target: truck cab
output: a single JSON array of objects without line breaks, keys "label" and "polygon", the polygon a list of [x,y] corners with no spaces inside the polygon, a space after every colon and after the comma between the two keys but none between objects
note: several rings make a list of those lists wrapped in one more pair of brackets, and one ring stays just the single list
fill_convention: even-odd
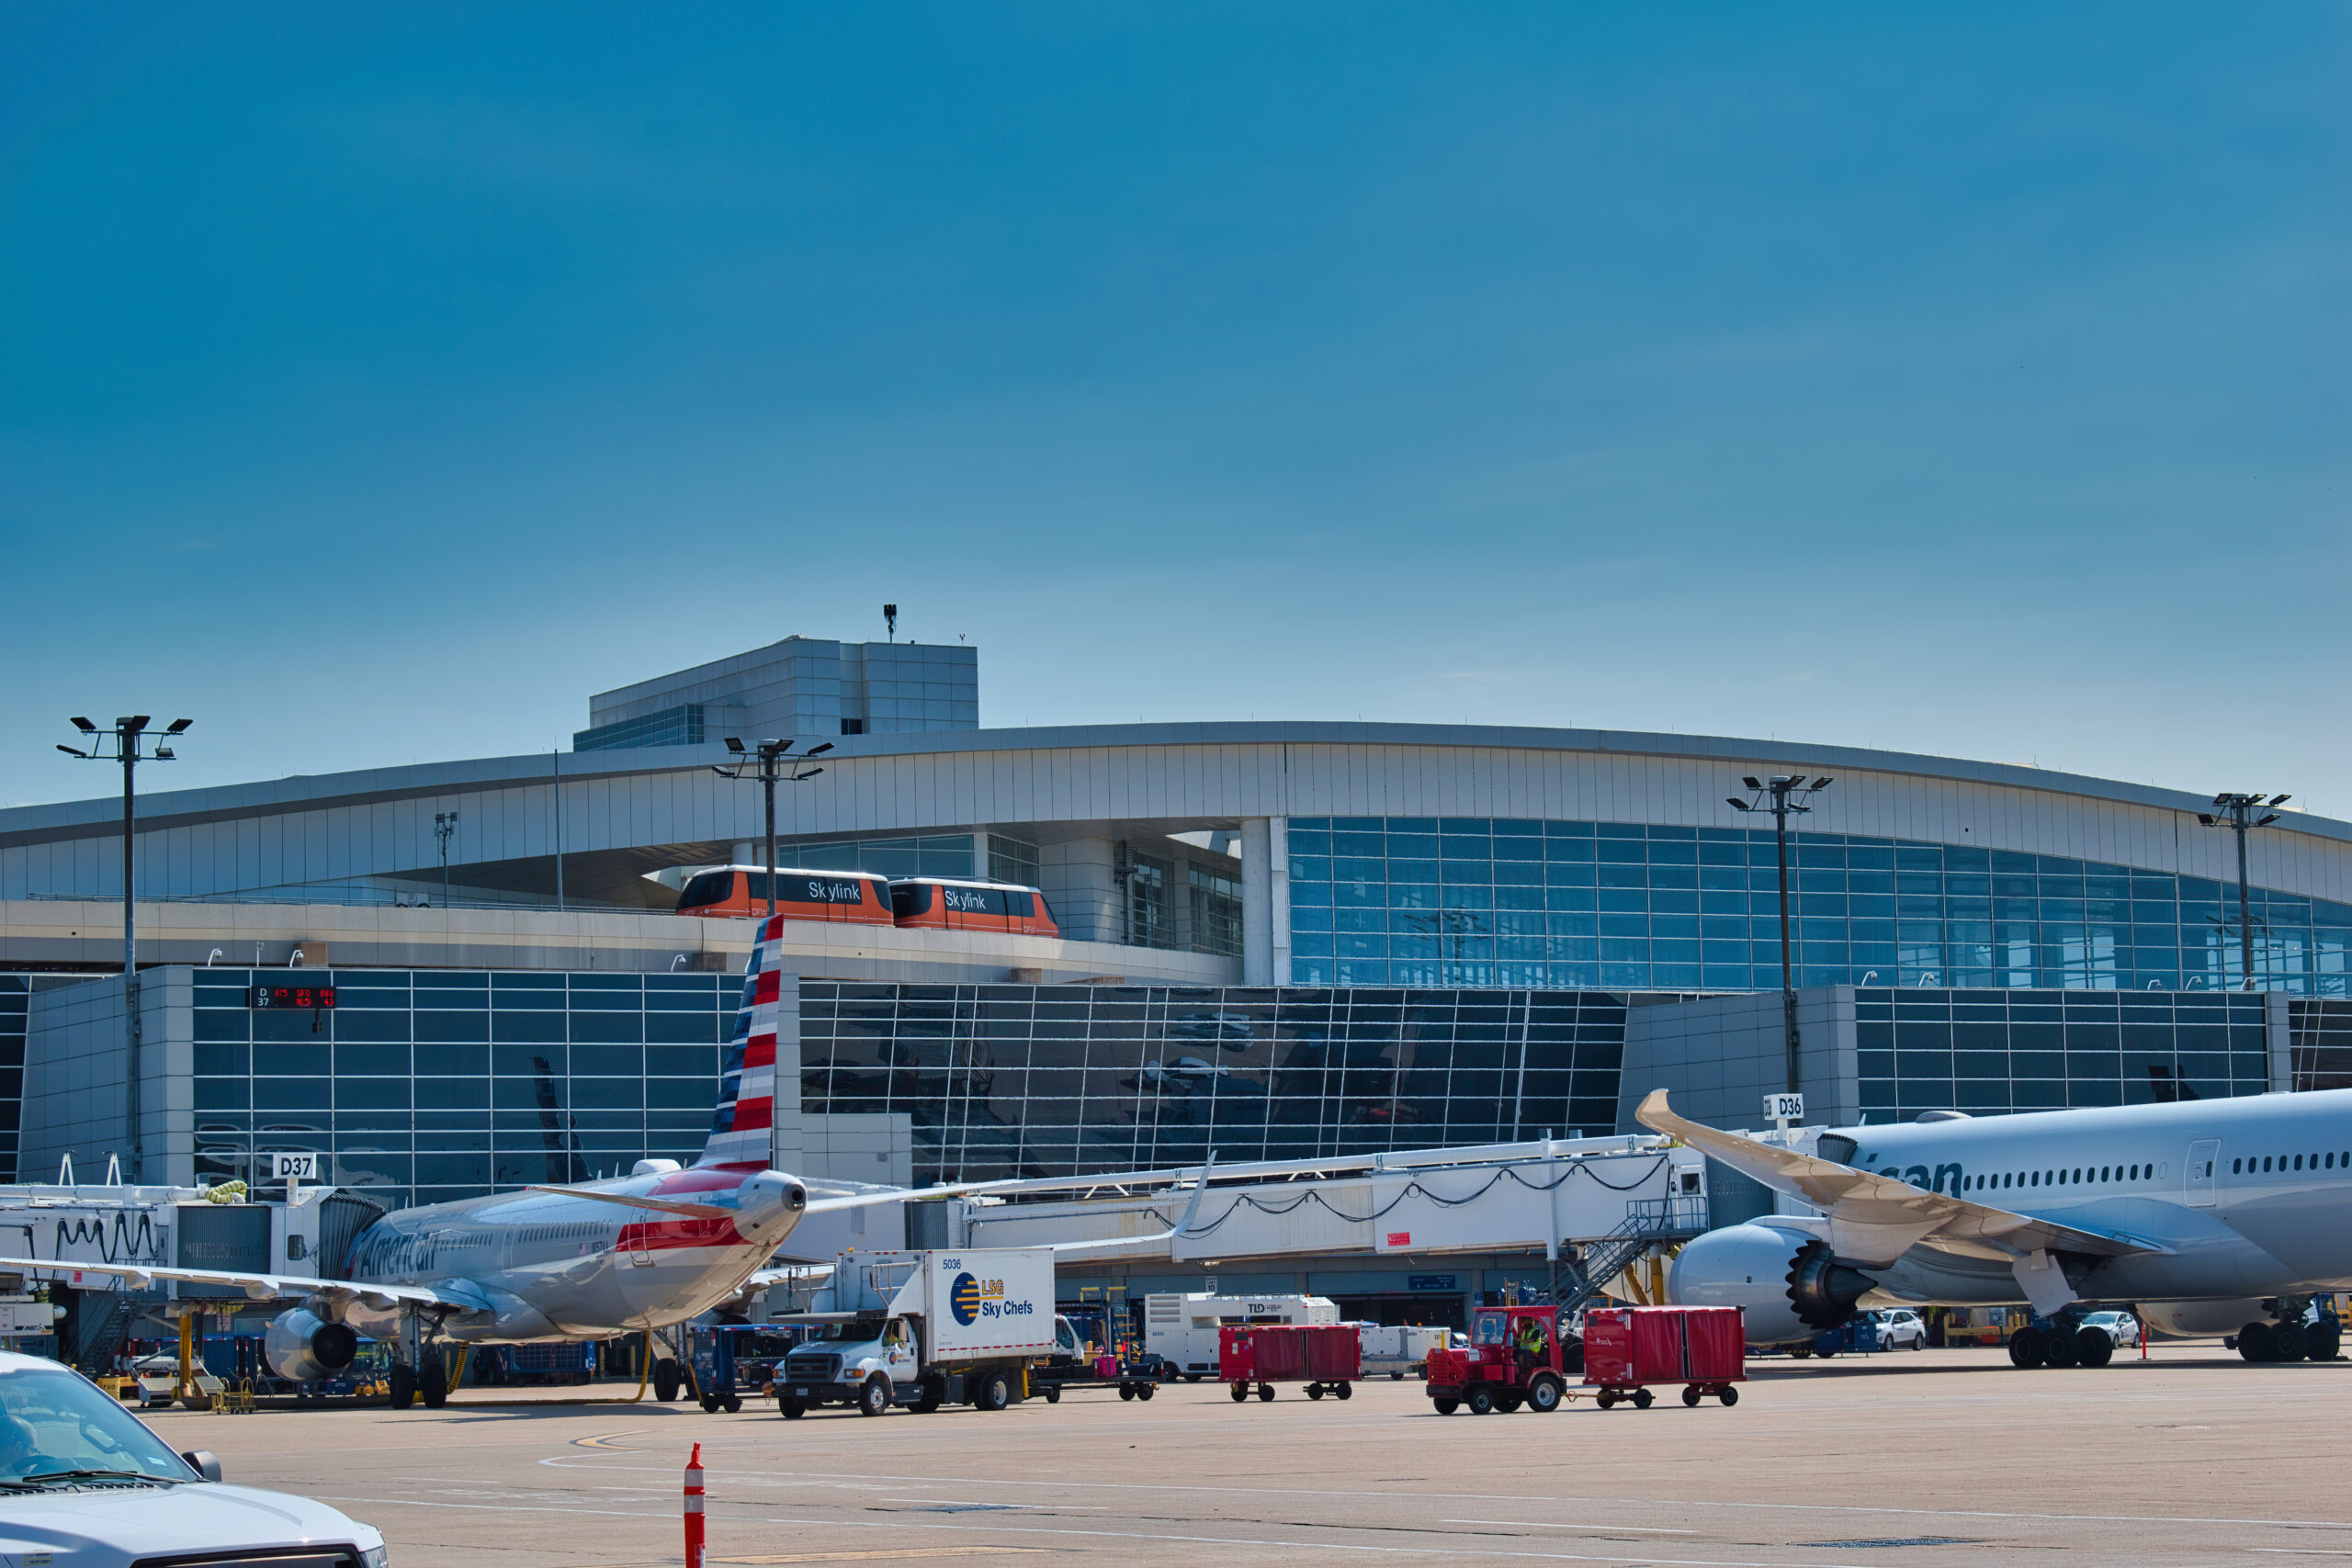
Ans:
[{"label": "truck cab", "polygon": [[1581,1371],[1581,1344],[1572,1342],[1556,1309],[1547,1304],[1479,1308],[1474,1316],[1467,1348],[1431,1349],[1426,1363],[1426,1390],[1438,1414],[1448,1415],[1466,1405],[1473,1414],[1515,1411],[1523,1405],[1543,1414],[1558,1409],[1566,1394],[1566,1372]]},{"label": "truck cab", "polygon": [[782,1320],[800,1325],[806,1337],[784,1360],[775,1384],[780,1414],[791,1420],[820,1405],[847,1404],[865,1416],[879,1416],[898,1407],[928,1414],[947,1404],[968,1403],[982,1410],[1001,1410],[1029,1393],[1032,1371],[1056,1350],[1052,1254],[1047,1248],[842,1254],[813,1312]]}]

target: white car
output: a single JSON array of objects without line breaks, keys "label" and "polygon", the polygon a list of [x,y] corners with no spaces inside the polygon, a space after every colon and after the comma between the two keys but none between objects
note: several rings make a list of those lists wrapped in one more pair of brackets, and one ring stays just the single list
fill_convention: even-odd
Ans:
[{"label": "white car", "polygon": [[0,1562],[27,1565],[54,1562],[77,1568],[125,1568],[148,1561],[227,1560],[227,1553],[356,1568],[387,1568],[389,1560],[380,1533],[322,1504],[292,1495],[221,1483],[218,1461],[202,1452],[178,1456],[135,1416],[82,1375],[51,1360],[0,1351]]},{"label": "white car", "polygon": [[2136,1348],[2140,1343],[2143,1329],[2133,1314],[2122,1311],[2102,1311],[2085,1314],[2080,1320],[2080,1326],[2098,1328],[2105,1332],[2115,1346]]},{"label": "white car", "polygon": [[1900,1348],[1925,1349],[1928,1338],[1928,1330],[1923,1321],[1917,1313],[1909,1309],[1882,1309],[1870,1314],[1878,1331],[1878,1348],[1883,1351]]}]

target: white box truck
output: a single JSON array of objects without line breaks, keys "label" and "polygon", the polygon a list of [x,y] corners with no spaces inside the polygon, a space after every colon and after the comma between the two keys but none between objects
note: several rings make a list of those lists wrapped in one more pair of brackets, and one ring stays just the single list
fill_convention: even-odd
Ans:
[{"label": "white box truck", "polygon": [[1328,1325],[1340,1323],[1339,1309],[1330,1299],[1306,1295],[1227,1295],[1196,1292],[1184,1294],[1156,1294],[1146,1297],[1145,1338],[1140,1366],[1165,1382],[1181,1377],[1193,1382],[1219,1375],[1220,1327],[1228,1325],[1290,1324]]},{"label": "white box truck", "polygon": [[996,1411],[1026,1397],[1030,1369],[1052,1354],[1056,1344],[1054,1253],[1043,1247],[842,1254],[828,1285],[817,1292],[810,1312],[777,1319],[802,1325],[810,1332],[779,1366],[775,1387],[781,1415],[796,1419],[816,1405],[848,1404],[871,1416],[898,1406],[926,1414],[944,1404],[964,1403]]},{"label": "white box truck", "polygon": [[1384,1371],[1394,1381],[1423,1376],[1427,1355],[1430,1349],[1446,1348],[1449,1331],[1440,1327],[1384,1325],[1361,1322],[1358,1326],[1362,1349],[1362,1370],[1367,1379]]}]

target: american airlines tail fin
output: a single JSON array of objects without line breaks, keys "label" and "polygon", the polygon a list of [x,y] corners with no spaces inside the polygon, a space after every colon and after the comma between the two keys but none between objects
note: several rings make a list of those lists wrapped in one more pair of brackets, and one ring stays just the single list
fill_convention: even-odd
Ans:
[{"label": "american airlines tail fin", "polygon": [[763,921],[747,965],[741,1002],[722,1069],[718,1100],[712,1129],[696,1166],[764,1169],[772,1163],[776,1077],[775,1067],[781,973],[779,966],[782,916]]}]

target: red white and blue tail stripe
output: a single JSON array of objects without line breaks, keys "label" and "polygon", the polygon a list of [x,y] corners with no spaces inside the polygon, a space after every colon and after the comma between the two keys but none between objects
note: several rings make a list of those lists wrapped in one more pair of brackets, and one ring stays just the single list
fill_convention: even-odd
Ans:
[{"label": "red white and blue tail stripe", "polygon": [[712,1131],[696,1166],[764,1170],[771,1163],[776,1077],[775,1070],[781,972],[779,965],[782,916],[764,921],[748,964],[741,1001],[723,1067],[718,1100]]}]

